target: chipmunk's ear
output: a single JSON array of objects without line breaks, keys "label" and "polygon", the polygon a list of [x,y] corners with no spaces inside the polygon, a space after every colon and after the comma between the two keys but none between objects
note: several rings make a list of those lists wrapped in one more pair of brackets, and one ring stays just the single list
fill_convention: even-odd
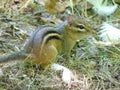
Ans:
[{"label": "chipmunk's ear", "polygon": [[67,21],[66,20],[69,22],[74,21],[72,20],[77,20],[78,18],[78,16],[74,15],[62,14],[58,14],[55,16],[59,18],[63,21]]},{"label": "chipmunk's ear", "polygon": [[75,15],[68,15],[66,18],[66,19],[68,22],[69,23],[78,19],[79,18]]},{"label": "chipmunk's ear", "polygon": [[81,17],[79,17],[75,15],[71,15],[67,16],[66,20],[67,20],[69,24],[71,23],[75,24],[73,23],[79,22],[79,23],[83,22],[84,24],[85,20]]},{"label": "chipmunk's ear", "polygon": [[74,18],[78,16],[66,14],[57,14],[56,17],[59,18],[63,21],[70,20],[70,18],[73,18],[74,16]]}]

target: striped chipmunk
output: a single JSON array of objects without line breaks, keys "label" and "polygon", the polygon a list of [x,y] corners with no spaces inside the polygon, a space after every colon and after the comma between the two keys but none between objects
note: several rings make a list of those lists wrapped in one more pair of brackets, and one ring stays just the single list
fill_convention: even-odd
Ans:
[{"label": "striped chipmunk", "polygon": [[35,30],[31,36],[26,41],[23,50],[22,50],[19,52],[15,52],[11,54],[0,56],[0,63],[5,62],[11,61],[14,60],[22,60],[30,56],[33,63],[40,64],[43,66],[46,66],[53,62],[56,58],[57,54],[61,54],[66,58],[64,59],[69,60],[71,50],[75,44],[76,42],[76,40],[78,40],[89,35],[93,34],[95,32],[90,24],[83,19],[76,17],[78,16],[72,16],[72,15],[67,17],[66,21],[58,25],[53,27],[54,26],[45,26],[41,27],[37,30]]}]

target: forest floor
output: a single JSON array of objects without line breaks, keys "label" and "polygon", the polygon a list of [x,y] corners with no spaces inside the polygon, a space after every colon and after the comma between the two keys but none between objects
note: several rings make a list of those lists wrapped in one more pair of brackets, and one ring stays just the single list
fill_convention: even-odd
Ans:
[{"label": "forest floor", "polygon": [[[78,81],[75,85],[71,86],[68,85],[63,82],[60,77],[57,76],[55,71],[54,71],[49,68],[45,69],[41,69],[39,66],[32,64],[28,63],[30,64],[23,63],[25,62],[21,60],[2,63],[0,65],[0,90],[120,90],[120,45],[116,46],[100,47],[102,46],[94,46],[91,44],[92,40],[90,39],[94,36],[89,37],[81,40],[76,44],[71,53],[71,57],[72,57],[70,61],[67,65],[62,61],[58,61],[59,64],[63,65],[73,71],[76,75],[78,79]],[[41,25],[56,25],[60,23],[62,21],[61,16],[68,14],[71,10],[68,5],[64,10],[64,14],[52,14],[48,13],[43,5],[42,6],[43,2],[42,2],[31,2],[35,0],[28,0],[29,2],[25,0],[4,0],[2,1],[4,2],[0,1],[0,54],[1,56],[7,54],[20,51],[24,44],[24,43],[34,30],[35,30]],[[74,13],[77,15],[81,14],[80,15],[85,17],[86,18],[90,21],[92,25],[97,27],[101,25],[104,20],[100,17],[98,15],[92,14],[93,12],[88,9],[87,13],[82,11],[86,10],[85,6],[80,10],[82,6],[76,5],[75,10],[79,10]],[[118,9],[115,14],[112,15],[109,22],[114,24],[118,26],[119,30],[120,28],[120,9]],[[84,6],[86,1],[79,0],[83,5]],[[88,6],[89,9],[92,6]],[[97,36],[96,37],[98,40]]]}]

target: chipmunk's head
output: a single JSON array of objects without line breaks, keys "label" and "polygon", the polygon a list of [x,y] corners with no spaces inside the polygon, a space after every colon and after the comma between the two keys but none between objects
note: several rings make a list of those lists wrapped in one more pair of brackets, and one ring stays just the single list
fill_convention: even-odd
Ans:
[{"label": "chipmunk's head", "polygon": [[65,28],[66,28],[66,32],[71,36],[71,38],[78,40],[76,39],[80,39],[87,36],[92,34],[95,33],[95,32],[92,27],[88,22],[83,19],[81,19],[77,17],[73,16],[69,16],[67,20],[68,23]]}]

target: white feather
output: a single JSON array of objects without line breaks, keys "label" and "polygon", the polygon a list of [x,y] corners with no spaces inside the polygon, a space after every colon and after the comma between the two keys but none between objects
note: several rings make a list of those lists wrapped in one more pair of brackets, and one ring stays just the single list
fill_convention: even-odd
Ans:
[{"label": "white feather", "polygon": [[[115,12],[116,8],[117,10],[118,5],[116,4],[113,5],[108,3],[108,0],[86,0],[93,5],[93,10],[98,14],[101,16],[108,16]],[[104,1],[104,2],[103,3],[103,1]]]},{"label": "white feather", "polygon": [[52,63],[51,68],[57,71],[59,70],[63,70],[62,77],[62,79],[65,83],[70,84],[71,81],[74,80],[74,76],[72,72],[67,68],[58,64],[53,64]]},{"label": "white feather", "polygon": [[99,29],[101,29],[99,37],[103,40],[101,41],[103,41],[107,43],[120,43],[120,30],[107,23],[103,23],[101,28]]},{"label": "white feather", "polygon": [[95,7],[93,8],[95,12],[101,16],[108,16],[115,12],[115,11],[117,8],[117,4],[113,5],[105,6],[98,7]]},{"label": "white feather", "polygon": [[96,7],[100,7],[103,1],[104,0],[87,0],[88,2],[92,4],[92,5]]}]

